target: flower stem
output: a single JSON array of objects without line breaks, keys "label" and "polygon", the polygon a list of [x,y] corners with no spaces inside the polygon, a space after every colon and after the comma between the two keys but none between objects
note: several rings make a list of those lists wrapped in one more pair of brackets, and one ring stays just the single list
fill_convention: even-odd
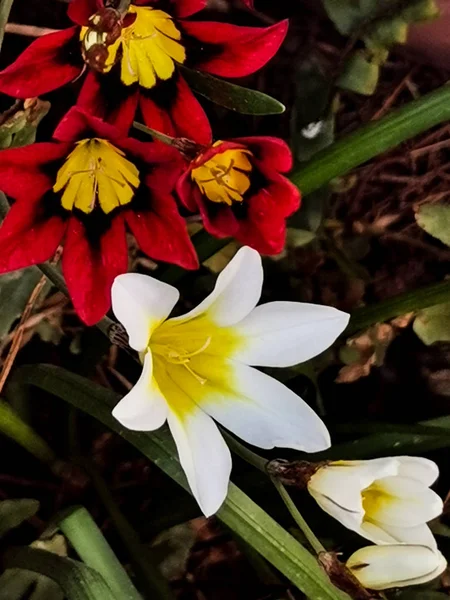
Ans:
[{"label": "flower stem", "polygon": [[272,482],[279,493],[282,499],[294,520],[304,534],[310,545],[316,553],[318,555],[327,551],[325,548],[316,536],[307,523],[296,506],[283,484],[275,477],[271,477]]},{"label": "flower stem", "polygon": [[303,166],[298,166],[292,173],[290,178],[302,191],[305,196],[320,188],[334,178],[345,174],[373,158],[397,146],[403,142],[433,127],[450,119],[450,85],[446,84],[434,91],[392,112],[385,117],[361,127],[355,132],[343,138],[324,150],[315,155],[313,159]]}]

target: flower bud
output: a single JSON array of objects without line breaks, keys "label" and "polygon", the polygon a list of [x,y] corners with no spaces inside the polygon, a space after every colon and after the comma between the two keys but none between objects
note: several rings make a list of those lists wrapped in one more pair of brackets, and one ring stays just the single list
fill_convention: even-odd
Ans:
[{"label": "flower bud", "polygon": [[347,566],[354,575],[364,587],[374,590],[382,590],[397,587],[403,587],[426,583],[436,578],[443,573],[447,565],[445,558],[439,551],[424,546],[400,544],[396,545],[371,546],[362,548],[353,554],[347,562]]},{"label": "flower bud", "polygon": [[377,544],[395,544],[400,543],[424,545],[435,549],[436,543],[426,523],[436,517],[442,512],[443,504],[441,498],[429,488],[438,476],[438,468],[432,461],[417,457],[396,457],[362,461],[339,461],[323,465],[312,475],[307,484],[308,490],[322,509],[353,531]]}]

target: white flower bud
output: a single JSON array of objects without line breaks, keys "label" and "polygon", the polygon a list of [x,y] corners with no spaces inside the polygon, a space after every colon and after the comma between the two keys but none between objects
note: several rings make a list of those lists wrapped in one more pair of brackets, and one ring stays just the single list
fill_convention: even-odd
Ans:
[{"label": "white flower bud", "polygon": [[443,573],[447,565],[445,558],[439,551],[424,546],[400,544],[396,545],[371,546],[360,549],[351,556],[347,562],[347,566],[364,587],[374,590],[382,590],[397,587],[402,587],[426,583],[436,578]]},{"label": "white flower bud", "polygon": [[438,468],[432,461],[417,457],[396,457],[362,461],[338,461],[321,467],[311,478],[308,483],[308,490],[322,508],[345,526],[377,544],[393,544],[400,543],[424,545],[435,549],[436,543],[426,523],[441,514],[443,506],[441,498],[429,488],[438,476]]}]

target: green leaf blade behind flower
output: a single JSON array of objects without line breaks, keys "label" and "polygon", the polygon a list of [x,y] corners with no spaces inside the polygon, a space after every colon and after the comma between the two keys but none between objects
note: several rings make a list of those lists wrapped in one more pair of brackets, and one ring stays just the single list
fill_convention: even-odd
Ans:
[{"label": "green leaf blade behind flower", "polygon": [[413,327],[414,331],[424,344],[429,346],[437,342],[450,342],[450,303],[445,303],[422,310],[417,316],[414,322]]},{"label": "green leaf blade behind flower", "polygon": [[13,529],[19,526],[26,520],[35,515],[39,509],[39,501],[32,499],[15,499],[13,500],[4,500],[0,502],[0,538]]},{"label": "green leaf blade behind flower", "polygon": [[[217,516],[272,564],[308,597],[317,600],[350,600],[348,595],[334,587],[311,554],[285,530],[238,488],[231,482],[228,496]],[[139,450],[162,470],[185,489],[189,489],[185,476],[178,461],[175,445],[167,429],[163,428],[150,434],[131,431],[123,428],[111,415],[111,410],[120,398],[116,393],[75,374],[53,365],[34,365],[22,367],[16,371],[13,377],[15,385],[32,385],[53,394],[93,417],[120,435]]]},{"label": "green leaf blade behind flower", "polygon": [[281,114],[285,111],[285,106],[280,102],[264,93],[239,86],[213,76],[195,70],[182,67],[183,75],[193,90],[216,104],[220,105],[230,110],[244,114],[251,115],[260,115],[258,116]]}]

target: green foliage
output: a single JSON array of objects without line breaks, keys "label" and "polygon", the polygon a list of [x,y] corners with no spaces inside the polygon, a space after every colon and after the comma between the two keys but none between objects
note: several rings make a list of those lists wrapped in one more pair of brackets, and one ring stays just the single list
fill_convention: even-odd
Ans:
[{"label": "green foliage", "polygon": [[4,149],[12,147],[20,147],[34,143],[36,139],[37,128],[41,121],[47,114],[50,109],[50,103],[46,101],[42,101],[38,99],[26,100],[24,107],[13,110],[12,114],[0,125],[0,149]]},{"label": "green foliage", "polygon": [[450,246],[450,205],[446,204],[425,204],[420,207],[416,214],[416,220],[419,226],[424,229],[427,233],[436,238],[448,246]]},{"label": "green foliage", "polygon": [[323,0],[325,9],[341,34],[364,41],[365,49],[357,51],[348,58],[337,84],[342,88],[366,95],[371,95],[374,91],[378,82],[380,66],[386,61],[390,50],[395,44],[402,44],[407,41],[408,29],[411,24],[432,19],[438,16],[439,11],[435,0]]},{"label": "green foliage", "polygon": [[4,274],[0,276],[0,304],[1,308],[0,315],[0,340],[7,335],[15,321],[19,319],[27,304],[29,297],[39,281],[41,274],[38,268],[33,266],[22,270]]},{"label": "green foliage", "polygon": [[32,499],[16,499],[14,500],[4,500],[0,502],[0,538],[13,529],[17,527],[26,520],[35,515],[39,509],[39,501]]},{"label": "green foliage", "polygon": [[[231,483],[227,499],[217,514],[218,518],[278,569],[296,586],[308,596],[317,600],[349,600],[348,595],[333,587],[312,555],[287,532],[235,485]],[[36,386],[55,395],[90,415],[120,435],[139,450],[185,489],[189,489],[182,469],[178,461],[176,448],[168,430],[164,428],[150,434],[126,430],[111,416],[111,410],[120,398],[116,393],[75,374],[51,365],[34,365],[17,370],[14,379],[16,384]]]},{"label": "green foliage", "polygon": [[427,345],[431,345],[437,342],[446,342],[450,341],[450,303],[445,303],[422,310],[415,319],[413,327],[415,332],[422,341]]},{"label": "green foliage", "polygon": [[182,67],[183,75],[186,79],[193,90],[213,102],[226,108],[243,114],[254,115],[265,115],[280,114],[284,112],[285,108],[283,104],[266,94],[236,85],[208,74],[184,67]]},{"label": "green foliage", "polygon": [[60,586],[49,578],[25,569],[7,569],[0,578],[0,600],[64,600],[64,594]]},{"label": "green foliage", "polygon": [[23,569],[44,575],[57,583],[62,589],[68,600],[128,600],[128,597],[116,597],[98,572],[77,561],[56,555],[45,550],[24,547],[9,549],[3,556],[3,564],[6,569],[16,568]]}]

